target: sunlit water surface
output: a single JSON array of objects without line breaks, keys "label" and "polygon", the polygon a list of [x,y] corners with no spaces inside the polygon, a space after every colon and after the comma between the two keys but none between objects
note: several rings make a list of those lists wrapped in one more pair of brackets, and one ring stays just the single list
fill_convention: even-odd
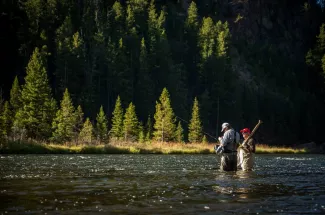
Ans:
[{"label": "sunlit water surface", "polygon": [[0,214],[113,214],[266,214],[325,214],[325,155],[256,155],[256,164],[253,172],[223,172],[219,171],[220,158],[216,155],[0,155]]}]

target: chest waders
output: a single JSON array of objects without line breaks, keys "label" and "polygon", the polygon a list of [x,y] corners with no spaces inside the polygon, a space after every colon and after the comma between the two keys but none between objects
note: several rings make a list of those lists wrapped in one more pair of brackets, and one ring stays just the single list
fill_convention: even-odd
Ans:
[{"label": "chest waders", "polygon": [[[232,150],[225,149],[223,153],[222,154],[221,158],[220,169],[223,171],[236,171],[237,169],[237,151],[233,150]],[[235,146],[236,140],[236,131],[234,131],[233,146]]]}]

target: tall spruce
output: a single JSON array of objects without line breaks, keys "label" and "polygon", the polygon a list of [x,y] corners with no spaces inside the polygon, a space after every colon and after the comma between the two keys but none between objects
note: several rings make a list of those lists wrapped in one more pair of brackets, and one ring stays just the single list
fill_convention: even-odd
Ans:
[{"label": "tall spruce", "polygon": [[58,94],[62,95],[67,87],[70,92],[71,98],[76,102],[82,102],[81,92],[83,91],[85,70],[85,57],[84,42],[79,32],[74,32],[71,17],[67,16],[64,21],[62,25],[57,29],[56,34],[56,52],[55,65],[56,67],[55,76],[58,87],[57,86]]},{"label": "tall spruce", "polygon": [[56,105],[55,100],[53,99],[51,94],[51,90],[49,86],[46,68],[46,53],[42,52],[36,47],[31,57],[26,70],[27,74],[25,77],[25,83],[22,88],[22,108],[18,111],[16,120],[19,121],[26,128],[28,137],[39,139],[45,139],[51,136],[51,125],[54,115],[55,117]]},{"label": "tall spruce", "polygon": [[173,101],[173,105],[175,112],[176,115],[182,118],[187,118],[188,116],[189,111],[188,104],[188,90],[186,69],[184,65],[185,64],[178,64],[173,66],[170,72],[169,76],[169,80],[167,85],[170,90],[171,100]]},{"label": "tall spruce", "polygon": [[138,137],[138,142],[141,143],[145,142],[145,138],[144,129],[142,122],[139,123],[138,132],[139,130],[138,134],[139,132]]},{"label": "tall spruce", "polygon": [[5,137],[4,132],[5,134],[4,129],[5,131],[4,127],[3,116],[2,118],[3,114],[3,108],[4,104],[3,104],[4,102],[2,98],[2,93],[0,90],[0,145],[4,143],[5,141]]},{"label": "tall spruce", "polygon": [[12,85],[12,87],[10,91],[10,105],[12,109],[13,116],[15,116],[16,113],[21,106],[21,88],[20,88],[17,76],[16,76]]},{"label": "tall spruce", "polygon": [[138,131],[139,126],[139,122],[136,114],[135,107],[132,102],[131,102],[126,110],[124,117],[123,126],[124,141],[133,141],[137,140],[137,136],[139,133],[139,129]]},{"label": "tall spruce", "polygon": [[101,106],[98,115],[97,113],[96,122],[96,131],[97,137],[100,141],[101,142],[106,142],[108,138],[108,121],[104,111],[103,106]]},{"label": "tall spruce", "polygon": [[193,0],[188,8],[187,15],[187,17],[184,24],[184,34],[186,49],[186,53],[185,64],[188,74],[189,83],[191,83],[193,87],[193,94],[196,94],[198,90],[197,81],[198,75],[199,51],[198,41],[199,23],[198,12],[196,4]]},{"label": "tall spruce", "polygon": [[93,127],[92,123],[91,123],[89,118],[87,117],[83,125],[83,127],[79,134],[78,141],[78,142],[83,143],[89,144],[92,143],[93,137]]},{"label": "tall spruce", "polygon": [[119,41],[115,65],[115,69],[114,72],[117,84],[116,91],[123,99],[123,104],[124,106],[133,100],[134,88],[134,77],[130,68],[130,66],[127,61],[126,48],[125,43],[124,45],[124,40],[121,38]]},{"label": "tall spruce", "polygon": [[54,130],[52,136],[53,140],[57,142],[67,142],[72,140],[74,136],[74,130],[76,122],[76,118],[75,111],[68,89],[65,89],[65,91],[63,95],[63,99],[62,99],[60,104],[60,108],[57,112],[52,124],[52,129]]},{"label": "tall spruce", "polygon": [[154,82],[153,82],[149,68],[148,56],[147,51],[145,40],[146,39],[142,38],[141,43],[140,57],[139,60],[140,66],[138,76],[138,80],[136,86],[136,97],[135,101],[139,111],[139,116],[142,120],[143,119],[149,114],[153,114],[154,102]]},{"label": "tall spruce", "polygon": [[8,138],[10,136],[12,127],[12,121],[13,117],[12,110],[10,108],[9,102],[7,101],[6,100],[3,107],[2,118],[3,128],[3,132],[4,136]]},{"label": "tall spruce", "polygon": [[171,106],[170,98],[168,90],[164,88],[159,99],[159,103],[157,100],[156,103],[156,111],[154,117],[155,121],[154,128],[153,136],[154,134],[154,139],[158,141],[171,141],[175,139],[175,125],[176,119],[173,110]]},{"label": "tall spruce", "polygon": [[197,98],[195,98],[192,110],[192,115],[189,126],[189,141],[193,143],[197,143],[202,141],[202,126],[199,113],[199,104]]},{"label": "tall spruce", "polygon": [[125,24],[125,11],[122,5],[119,1],[115,1],[115,2],[112,7],[112,14],[110,23],[112,23],[110,27],[111,31],[110,30],[110,35],[113,41],[117,41],[122,37],[124,36],[125,32],[125,27],[124,22]]},{"label": "tall spruce", "polygon": [[180,121],[179,120],[176,130],[176,141],[180,143],[183,143],[184,141],[184,130],[182,126]]},{"label": "tall spruce", "polygon": [[153,129],[151,117],[149,114],[146,124],[145,131],[146,131],[145,138],[146,141],[150,141],[152,139]]},{"label": "tall spruce", "polygon": [[123,109],[120,97],[119,95],[116,100],[115,106],[114,110],[112,114],[112,127],[110,131],[110,137],[117,140],[122,138],[123,136]]},{"label": "tall spruce", "polygon": [[78,105],[77,109],[75,111],[75,120],[76,120],[74,124],[74,139],[77,140],[79,134],[82,129],[84,122],[84,114],[82,109],[80,105]]}]

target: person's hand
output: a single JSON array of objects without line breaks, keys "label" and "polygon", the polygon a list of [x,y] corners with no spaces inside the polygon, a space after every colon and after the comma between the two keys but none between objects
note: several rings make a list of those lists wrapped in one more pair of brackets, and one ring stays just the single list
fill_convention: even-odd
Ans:
[{"label": "person's hand", "polygon": [[223,137],[219,137],[218,139],[220,143],[222,139],[222,138]]}]

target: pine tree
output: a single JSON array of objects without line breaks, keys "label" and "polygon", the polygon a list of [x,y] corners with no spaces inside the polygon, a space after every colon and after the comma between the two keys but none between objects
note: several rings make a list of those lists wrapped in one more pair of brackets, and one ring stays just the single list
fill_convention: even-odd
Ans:
[{"label": "pine tree", "polygon": [[114,110],[112,114],[112,127],[110,131],[110,137],[118,140],[119,139],[123,137],[123,110],[121,102],[120,96],[118,96],[116,102]]},{"label": "pine tree", "polygon": [[179,120],[178,125],[176,131],[176,141],[180,143],[183,143],[184,141],[184,131],[182,127],[181,123]]},{"label": "pine tree", "polygon": [[199,61],[199,57],[200,49],[199,51],[198,41],[199,23],[198,12],[196,4],[193,0],[188,9],[187,13],[187,17],[185,21],[184,31],[185,47],[185,57],[184,61],[186,68],[187,73],[188,73],[187,77],[192,86],[193,91],[193,95],[198,93],[198,72]]},{"label": "pine tree", "polygon": [[93,137],[93,126],[88,117],[87,117],[82,129],[80,132],[78,140],[80,142],[88,144],[92,143]]},{"label": "pine tree", "polygon": [[82,129],[84,122],[84,114],[80,105],[78,105],[77,109],[75,111],[75,117],[74,130],[73,128],[74,132],[75,139],[77,139],[77,138],[79,134]]},{"label": "pine tree", "polygon": [[0,90],[0,147],[5,141],[5,137],[4,132],[5,134],[4,129],[5,131],[4,127],[3,116],[2,118],[3,114],[3,104],[4,102],[2,98],[2,93]]},{"label": "pine tree", "polygon": [[1,117],[3,118],[1,119],[3,124],[2,129],[3,127],[3,135],[8,138],[11,133],[12,125],[12,117],[13,119],[12,111],[10,109],[9,102],[7,101],[5,101],[2,114]]},{"label": "pine tree", "polygon": [[119,42],[116,59],[115,66],[114,74],[116,79],[115,79],[117,83],[116,92],[118,92],[124,100],[124,105],[132,101],[133,100],[134,86],[134,78],[127,61],[126,51],[127,51],[124,43],[122,37],[119,41]]},{"label": "pine tree", "polygon": [[45,54],[44,52],[40,52],[38,48],[35,48],[27,67],[27,74],[25,78],[25,84],[22,88],[22,108],[17,112],[21,112],[16,115],[19,122],[26,128],[28,137],[36,138],[37,139],[41,139],[49,137],[51,133],[51,123],[56,111],[56,104],[54,99],[52,98],[47,76]]},{"label": "pine tree", "polygon": [[187,76],[185,68],[183,64],[178,64],[174,66],[173,66],[169,76],[168,86],[170,90],[171,98],[175,112],[176,115],[181,117],[182,118],[187,118],[189,109],[188,108],[188,91],[187,82],[188,84],[186,77]]},{"label": "pine tree", "polygon": [[74,107],[67,88],[65,91],[63,95],[63,99],[61,101],[60,108],[57,112],[52,124],[52,129],[54,130],[52,135],[52,139],[57,142],[64,142],[71,141],[74,136],[74,129],[76,121],[76,117]]},{"label": "pine tree", "polygon": [[199,43],[201,58],[203,62],[201,62],[201,63],[205,62],[208,58],[214,54],[215,47],[216,43],[215,38],[215,28],[213,22],[213,20],[209,17],[203,19],[202,25],[199,32]]},{"label": "pine tree", "polygon": [[14,117],[16,113],[21,106],[21,91],[18,80],[17,76],[16,76],[13,83],[10,93],[10,104],[12,109],[12,113]]},{"label": "pine tree", "polygon": [[171,106],[170,97],[168,92],[166,88],[164,88],[158,102],[156,102],[156,112],[154,116],[155,121],[154,128],[155,129],[153,134],[156,141],[169,141],[174,140],[175,136],[175,121],[176,121],[173,110]]},{"label": "pine tree", "polygon": [[152,123],[150,115],[149,114],[146,124],[146,130],[145,128],[146,132],[145,139],[146,141],[150,141],[152,138],[152,131],[153,133]]},{"label": "pine tree", "polygon": [[130,4],[129,5],[128,3],[127,8],[126,25],[128,33],[130,34],[128,35],[136,35],[137,33],[136,27],[134,26],[136,26],[135,15]]},{"label": "pine tree", "polygon": [[[144,33],[146,30],[146,19],[145,21],[146,15],[145,11],[147,7],[147,0],[130,0],[128,1],[127,2],[127,10],[132,10],[132,16],[134,20],[134,22],[132,26],[131,24],[131,28],[134,28],[134,31],[138,34]],[[128,14],[129,16],[129,13]]]},{"label": "pine tree", "polygon": [[110,35],[112,36],[112,40],[114,41],[118,41],[119,38],[123,37],[125,32],[124,28],[125,18],[125,11],[123,7],[119,1],[115,1],[115,2],[112,7],[112,16],[113,20],[110,21],[111,24],[112,22]]},{"label": "pine tree", "polygon": [[138,138],[138,142],[141,143],[145,142],[145,138],[143,124],[141,123],[143,122],[139,123],[139,129],[138,127],[139,133]]},{"label": "pine tree", "polygon": [[65,89],[67,88],[69,89],[71,98],[76,102],[78,100],[82,102],[83,97],[81,97],[84,86],[85,74],[85,57],[84,42],[79,32],[74,32],[70,16],[67,16],[62,24],[56,32],[56,49],[57,49],[55,61],[56,70],[55,73],[56,80],[58,84],[58,93],[63,94]]},{"label": "pine tree", "polygon": [[142,119],[148,115],[148,113],[152,113],[153,112],[154,102],[154,82],[152,81],[151,74],[149,69],[149,65],[146,46],[144,38],[143,39],[142,37],[139,64],[140,62],[140,67],[138,75],[138,79],[136,87],[136,104],[138,108],[139,116]]},{"label": "pine tree", "polygon": [[208,139],[207,139],[206,135],[203,135],[202,142],[203,144],[207,144],[208,143]]},{"label": "pine tree", "polygon": [[230,33],[229,31],[228,24],[226,21],[223,25],[221,21],[217,21],[215,29],[217,37],[216,40],[217,41],[216,54],[217,57],[226,57],[227,55],[228,45],[230,37]]},{"label": "pine tree", "polygon": [[126,141],[130,141],[128,140],[134,141],[139,133],[138,129],[139,123],[138,119],[136,114],[135,107],[132,102],[131,102],[126,110],[126,112],[124,116],[123,126],[124,140]]},{"label": "pine tree", "polygon": [[201,142],[202,138],[202,127],[199,112],[199,106],[197,98],[195,98],[192,110],[192,115],[189,126],[189,141],[193,143]]},{"label": "pine tree", "polygon": [[96,122],[97,120],[96,126],[96,130],[97,136],[101,142],[106,142],[108,137],[108,121],[103,109],[103,106],[101,106],[98,115],[97,113]]}]

